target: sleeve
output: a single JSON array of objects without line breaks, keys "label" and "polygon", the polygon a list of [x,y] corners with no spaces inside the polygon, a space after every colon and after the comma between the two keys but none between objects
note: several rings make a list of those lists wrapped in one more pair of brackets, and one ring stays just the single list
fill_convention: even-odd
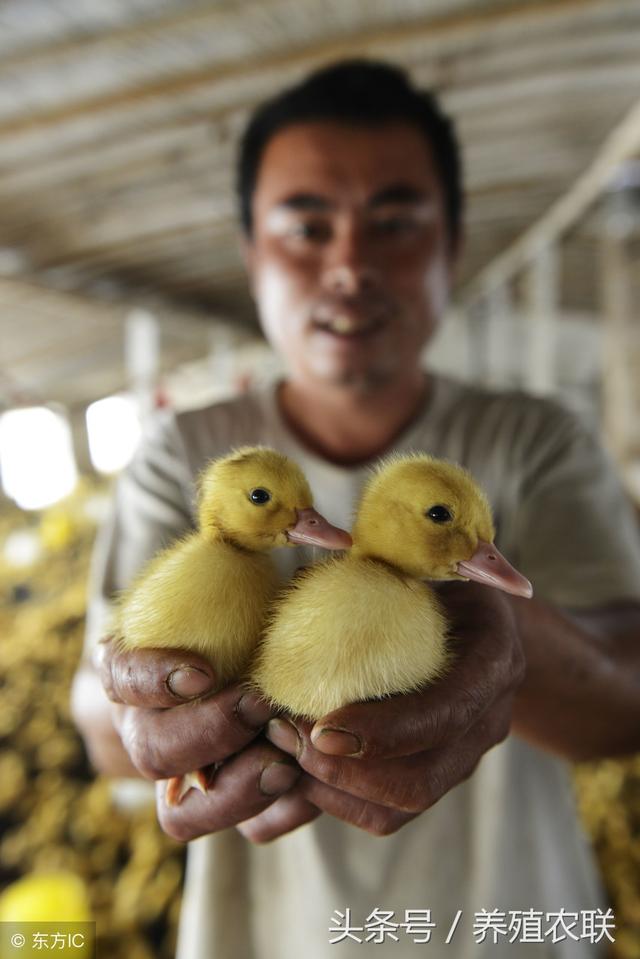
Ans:
[{"label": "sleeve", "polygon": [[584,608],[618,600],[640,599],[640,537],[637,519],[610,458],[593,432],[572,413],[548,403],[549,415],[525,445],[515,539],[518,545],[519,569],[532,580],[535,595],[562,606]]},{"label": "sleeve", "polygon": [[154,418],[132,463],[117,481],[108,517],[97,536],[90,569],[85,652],[89,656],[96,644],[109,628],[115,594],[126,586],[143,566],[155,553],[194,525],[192,512],[193,480],[173,414],[164,412]]}]

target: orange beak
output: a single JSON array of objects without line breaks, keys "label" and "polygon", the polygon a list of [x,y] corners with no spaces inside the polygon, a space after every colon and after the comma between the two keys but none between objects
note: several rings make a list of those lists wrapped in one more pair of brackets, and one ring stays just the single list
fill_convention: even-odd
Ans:
[{"label": "orange beak", "polygon": [[295,525],[286,532],[287,539],[293,544],[308,545],[315,545],[334,550],[347,549],[353,544],[349,533],[332,525],[312,507],[297,511],[298,518]]},{"label": "orange beak", "polygon": [[477,549],[469,560],[458,563],[456,569],[459,574],[466,579],[472,580],[501,589],[509,593],[527,598],[531,598],[533,594],[533,589],[531,584],[526,578],[510,565],[493,544],[483,541],[479,541]]}]

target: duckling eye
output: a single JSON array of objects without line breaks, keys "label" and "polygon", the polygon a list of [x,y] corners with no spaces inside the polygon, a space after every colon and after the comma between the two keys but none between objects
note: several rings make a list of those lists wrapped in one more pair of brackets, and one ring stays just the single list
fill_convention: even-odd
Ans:
[{"label": "duckling eye", "polygon": [[271,498],[271,494],[264,488],[256,488],[250,491],[249,497],[252,502],[257,505],[262,505],[268,502]]},{"label": "duckling eye", "polygon": [[452,519],[452,516],[450,512],[445,506],[439,505],[435,505],[426,512],[426,516],[436,523],[444,523]]}]

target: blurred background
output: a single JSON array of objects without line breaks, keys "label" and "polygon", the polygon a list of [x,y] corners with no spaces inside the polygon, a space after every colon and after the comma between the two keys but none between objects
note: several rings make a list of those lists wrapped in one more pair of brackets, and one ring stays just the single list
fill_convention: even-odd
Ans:
[{"label": "blurred background", "polygon": [[[61,872],[79,917],[94,916],[104,954],[131,959],[171,957],[182,882],[183,850],[160,833],[152,809],[133,787],[117,790],[93,774],[69,718],[68,689],[82,647],[87,563],[96,526],[104,514],[112,479],[133,454],[145,416],[157,405],[183,407],[239,392],[276,374],[279,366],[259,334],[239,255],[233,188],[234,157],[238,138],[254,105],[311,69],[341,56],[366,55],[406,66],[417,84],[434,89],[457,124],[464,151],[467,191],[466,251],[450,315],[429,358],[434,367],[464,379],[558,396],[598,425],[636,505],[640,504],[640,60],[640,0],[261,0],[255,3],[218,0],[0,0],[0,686],[0,882],[3,889],[21,878]],[[577,797],[602,865],[619,926],[613,957],[640,958],[640,761],[639,757],[577,768]],[[51,888],[33,883],[18,887],[27,909],[53,908]]]}]

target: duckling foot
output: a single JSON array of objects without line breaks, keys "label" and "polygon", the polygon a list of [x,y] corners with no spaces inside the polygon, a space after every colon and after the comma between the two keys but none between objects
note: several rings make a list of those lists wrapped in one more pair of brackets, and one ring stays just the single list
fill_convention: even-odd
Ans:
[{"label": "duckling foot", "polygon": [[168,780],[166,788],[165,799],[168,806],[178,806],[187,793],[190,789],[194,788],[206,795],[209,777],[207,769],[201,769],[196,771],[188,773],[180,777],[173,777]]}]

